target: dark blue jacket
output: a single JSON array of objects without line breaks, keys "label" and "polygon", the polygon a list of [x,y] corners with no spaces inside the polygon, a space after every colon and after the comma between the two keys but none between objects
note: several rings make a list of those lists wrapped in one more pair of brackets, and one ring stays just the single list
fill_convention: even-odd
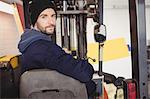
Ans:
[{"label": "dark blue jacket", "polygon": [[50,69],[55,70],[63,74],[67,75],[84,83],[85,83],[87,88],[88,94],[91,94],[95,89],[95,83],[91,80],[94,72],[94,70],[91,64],[84,60],[75,59],[72,55],[68,54],[60,47],[56,44],[52,42],[50,37],[45,34],[38,31],[31,29],[29,29],[25,31],[21,37],[21,39],[18,45],[19,50],[22,54],[21,59],[22,72],[24,72],[28,70],[35,69],[47,68]]}]

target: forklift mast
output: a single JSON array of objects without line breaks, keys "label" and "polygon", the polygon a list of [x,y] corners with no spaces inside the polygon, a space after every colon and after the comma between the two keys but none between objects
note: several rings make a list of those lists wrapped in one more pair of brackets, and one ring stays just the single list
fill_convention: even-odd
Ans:
[{"label": "forklift mast", "polygon": [[[90,17],[101,25],[103,24],[103,0],[53,0],[54,1],[57,7],[58,18],[60,21],[59,32],[61,37],[59,43],[61,47],[66,48],[72,52],[77,58],[86,59],[87,59],[87,45],[86,32],[86,28],[87,18]],[[139,98],[146,99],[148,98],[148,70],[147,57],[146,48],[147,50],[146,43],[146,32],[145,5],[145,0],[128,0],[129,4],[129,11],[130,25],[131,45],[132,68],[132,78],[134,78],[138,83],[138,88]],[[26,29],[31,27],[29,13],[29,2],[31,2],[31,0],[23,0],[24,11],[25,21],[25,25]],[[89,5],[94,5],[94,9],[92,6]],[[57,36],[57,31],[56,34]],[[102,72],[102,67],[101,70]]]}]

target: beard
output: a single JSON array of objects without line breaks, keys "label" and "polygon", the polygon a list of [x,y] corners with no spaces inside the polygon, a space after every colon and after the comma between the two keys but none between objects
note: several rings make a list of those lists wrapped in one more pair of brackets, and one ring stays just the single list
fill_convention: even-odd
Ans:
[{"label": "beard", "polygon": [[45,27],[45,32],[48,34],[54,34],[54,27]]},{"label": "beard", "polygon": [[43,26],[42,24],[38,23],[37,22],[35,26],[37,29],[38,30],[47,35],[51,35],[54,34],[55,29],[55,25],[52,24],[47,26]]},{"label": "beard", "polygon": [[48,35],[53,35],[54,33],[55,27],[52,27],[48,26],[44,28],[40,28],[39,30],[45,34]]}]

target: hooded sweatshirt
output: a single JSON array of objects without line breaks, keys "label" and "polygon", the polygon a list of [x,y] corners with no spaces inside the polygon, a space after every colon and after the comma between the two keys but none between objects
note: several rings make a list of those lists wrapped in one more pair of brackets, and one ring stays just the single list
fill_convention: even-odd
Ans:
[{"label": "hooded sweatshirt", "polygon": [[45,68],[58,71],[59,72],[63,74],[71,77],[80,81],[81,82],[86,83],[87,90],[88,94],[91,94],[95,89],[95,83],[91,80],[94,72],[94,70],[91,64],[89,64],[86,60],[76,59],[71,55],[66,53],[62,48],[53,42],[52,42],[51,38],[44,33],[31,29],[27,29],[29,30],[25,30],[25,31],[21,37],[21,39],[18,45],[19,51],[22,53],[21,58],[22,73],[28,70],[35,69],[41,69]]},{"label": "hooded sweatshirt", "polygon": [[19,50],[22,54],[26,49],[27,48],[31,45],[29,44],[31,44],[36,41],[41,39],[42,40],[51,41],[51,38],[40,32],[33,29],[26,29],[22,36],[21,35],[21,39],[18,45]]}]

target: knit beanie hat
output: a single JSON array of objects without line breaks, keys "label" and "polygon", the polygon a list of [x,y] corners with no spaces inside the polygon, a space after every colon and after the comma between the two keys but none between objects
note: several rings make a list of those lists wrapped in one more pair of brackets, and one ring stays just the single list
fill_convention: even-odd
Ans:
[{"label": "knit beanie hat", "polygon": [[56,7],[54,3],[50,0],[32,0],[32,1],[29,6],[30,17],[31,19],[31,24],[34,26],[38,18],[38,17],[42,11],[48,8],[50,8],[54,9],[55,13],[56,11]]}]

